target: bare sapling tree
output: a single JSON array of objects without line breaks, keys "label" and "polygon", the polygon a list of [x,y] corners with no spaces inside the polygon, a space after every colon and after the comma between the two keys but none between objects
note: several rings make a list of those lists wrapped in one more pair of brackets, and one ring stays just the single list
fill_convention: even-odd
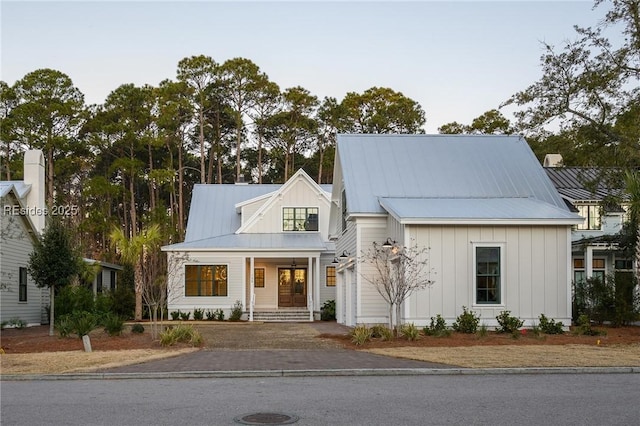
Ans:
[{"label": "bare sapling tree", "polygon": [[169,286],[169,277],[178,276],[184,265],[189,259],[189,255],[172,253],[167,258],[157,249],[148,263],[149,267],[145,273],[142,292],[144,303],[148,308],[150,313],[152,338],[157,339],[159,335],[164,329],[164,314],[169,302],[179,297],[180,293],[175,291],[174,286],[170,289]]},{"label": "bare sapling tree", "polygon": [[433,271],[429,264],[429,247],[419,247],[415,245],[407,247],[395,244],[380,244],[374,242],[372,248],[362,253],[360,261],[364,266],[368,264],[369,268],[361,268],[361,275],[364,280],[372,284],[388,305],[389,311],[389,328],[395,331],[396,335],[400,329],[402,322],[401,308],[404,302],[415,291],[423,289],[433,284],[432,276]]}]

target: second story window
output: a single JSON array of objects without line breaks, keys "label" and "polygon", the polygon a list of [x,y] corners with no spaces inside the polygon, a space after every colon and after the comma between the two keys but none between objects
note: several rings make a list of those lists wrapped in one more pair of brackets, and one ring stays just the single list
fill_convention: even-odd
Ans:
[{"label": "second story window", "polygon": [[283,210],[283,231],[319,231],[318,218],[318,208],[314,207],[285,207]]},{"label": "second story window", "polygon": [[582,223],[577,225],[576,229],[581,230],[600,230],[601,228],[600,207],[597,205],[577,205],[578,214],[586,220]]}]

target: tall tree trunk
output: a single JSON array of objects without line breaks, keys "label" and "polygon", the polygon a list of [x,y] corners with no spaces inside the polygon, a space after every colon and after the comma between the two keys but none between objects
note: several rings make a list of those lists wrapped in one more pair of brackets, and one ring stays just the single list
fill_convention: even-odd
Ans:
[{"label": "tall tree trunk", "polygon": [[324,153],[324,149],[320,147],[319,148],[319,158],[318,175],[318,179],[317,183],[320,184],[322,184],[323,161]]},{"label": "tall tree trunk", "polygon": [[179,173],[178,171],[178,205],[179,223],[178,228],[180,232],[180,238],[184,237],[184,229],[185,225],[184,214],[184,194],[183,190],[184,180],[183,156],[182,145],[182,139],[178,148]]},{"label": "tall tree trunk", "polygon": [[199,115],[199,131],[200,153],[200,173],[201,177],[200,182],[202,183],[206,183],[205,178],[206,177],[205,172],[205,166],[204,133],[204,123],[202,99],[201,100]]},{"label": "tall tree trunk", "polygon": [[142,282],[143,278],[142,273],[142,267],[140,264],[141,260],[138,260],[135,265],[134,276],[135,302],[135,307],[134,318],[137,322],[142,320]]},{"label": "tall tree trunk", "polygon": [[262,185],[262,177],[263,173],[262,168],[262,133],[259,129],[258,134],[258,183]]},{"label": "tall tree trunk", "polygon": [[135,175],[133,169],[130,174],[129,182],[130,202],[130,207],[131,229],[131,239],[137,235],[137,217],[135,201],[134,184],[134,179]]},{"label": "tall tree trunk", "polygon": [[[237,142],[236,151],[236,182],[240,180],[241,168],[241,163],[240,165],[241,157],[241,129],[242,125],[238,124],[236,135],[236,144]],[[238,123],[240,123],[241,117],[240,113],[239,115],[238,113]]]},{"label": "tall tree trunk", "polygon": [[[149,181],[150,208],[153,213],[156,207],[156,203],[157,193],[156,186],[152,177]],[[150,176],[154,170],[153,163],[152,148],[150,143],[148,143],[149,168]]]}]

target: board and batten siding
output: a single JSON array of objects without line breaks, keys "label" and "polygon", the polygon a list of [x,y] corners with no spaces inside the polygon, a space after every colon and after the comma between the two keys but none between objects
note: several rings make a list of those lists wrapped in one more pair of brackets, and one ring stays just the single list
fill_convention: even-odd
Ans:
[{"label": "board and batten siding", "polygon": [[33,250],[33,242],[27,231],[26,225],[21,217],[5,214],[4,209],[0,216],[0,223],[2,235],[0,246],[0,323],[14,319],[19,319],[25,322],[30,326],[45,323],[46,314],[45,307],[49,302],[48,288],[38,288],[30,275],[27,275],[27,302],[19,302],[19,271],[20,267],[27,268],[30,254]]},{"label": "board and batten siding", "polygon": [[[283,207],[317,207],[319,216],[319,231],[324,241],[328,241],[328,229],[330,209],[330,202],[326,197],[318,192],[317,188],[312,188],[304,178],[300,177],[294,184],[271,204],[253,224],[243,231],[243,233],[271,233],[283,231]],[[243,216],[243,221],[247,220]]]},{"label": "board and batten siding", "polygon": [[[356,268],[357,296],[358,302],[356,316],[356,324],[362,323],[366,324],[387,323],[389,314],[389,308],[387,303],[378,292],[373,284],[364,279],[363,275],[374,275],[377,273],[373,267],[365,262],[359,262]],[[385,241],[388,236],[386,217],[382,216],[378,218],[356,218],[357,230],[357,242],[358,248],[356,252],[359,258],[365,253],[373,248],[373,242],[381,243]]]},{"label": "board and batten siding", "polygon": [[[430,247],[429,256],[432,278],[435,282],[430,286],[413,294],[404,305],[405,320],[420,325],[428,325],[431,317],[440,314],[451,324],[462,311],[463,305],[475,312],[481,317],[481,322],[489,326],[497,325],[496,317],[502,310],[510,310],[511,314],[525,321],[525,325],[532,326],[538,322],[538,317],[543,313],[548,317],[570,324],[571,318],[570,293],[570,229],[566,226],[406,226],[406,239],[415,241],[418,246]],[[500,245],[503,249],[502,304],[489,306],[474,303],[474,258],[473,251],[475,243]]]},{"label": "board and batten siding", "polygon": [[[194,308],[209,310],[223,309],[227,319],[236,300],[241,300],[246,311],[244,291],[245,285],[244,255],[231,255],[224,253],[186,252],[186,256],[181,253],[169,252],[168,263],[171,270],[169,274],[172,278],[168,286],[168,299],[167,303],[169,314],[173,311],[189,312],[193,313]],[[184,282],[186,265],[227,265],[227,296],[185,296],[185,287]]]}]

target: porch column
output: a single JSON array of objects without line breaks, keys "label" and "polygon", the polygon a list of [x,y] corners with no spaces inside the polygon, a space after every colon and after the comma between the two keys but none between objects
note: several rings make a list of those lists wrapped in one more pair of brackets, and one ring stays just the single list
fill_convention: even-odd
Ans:
[{"label": "porch column", "polygon": [[585,272],[586,278],[592,278],[593,274],[593,247],[591,246],[587,246],[585,254]]},{"label": "porch column", "polygon": [[314,271],[313,264],[313,258],[309,256],[307,260],[308,264],[307,277],[308,278],[307,283],[308,288],[307,291],[308,298],[307,303],[310,317],[310,321],[313,321],[314,301],[314,296],[313,291],[315,279],[314,278],[315,276],[313,272]]},{"label": "porch column", "polygon": [[321,279],[320,281],[321,269],[320,258],[318,255],[315,259],[316,264],[315,275],[315,296],[314,311],[320,311],[320,285]]},{"label": "porch column", "polygon": [[255,270],[254,266],[255,264],[254,260],[254,256],[250,256],[250,290],[249,313],[249,321],[253,321],[253,317],[255,298],[255,289],[254,284],[255,278],[254,273],[255,275]]}]

